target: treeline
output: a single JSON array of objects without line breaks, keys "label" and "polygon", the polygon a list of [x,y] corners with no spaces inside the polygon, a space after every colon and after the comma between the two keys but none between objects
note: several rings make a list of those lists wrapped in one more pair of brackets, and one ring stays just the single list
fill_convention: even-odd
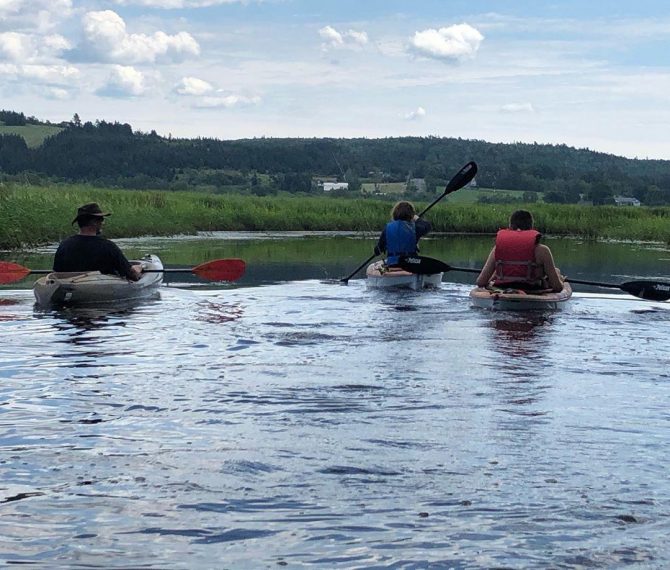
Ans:
[{"label": "treeline", "polygon": [[0,122],[6,126],[24,126],[28,124],[41,124],[41,122],[36,118],[32,116],[26,117],[24,113],[5,110],[0,110]]},{"label": "treeline", "polygon": [[[327,177],[349,183],[349,192],[355,192],[363,182],[390,182],[421,178],[426,181],[424,194],[433,195],[466,161],[475,160],[480,167],[476,182],[480,187],[542,193],[545,202],[572,203],[587,200],[595,204],[611,204],[615,195],[634,197],[647,205],[670,204],[670,161],[630,159],[564,145],[498,144],[457,138],[413,137],[374,139],[292,139],[263,138],[239,140],[222,140],[205,138],[179,139],[134,131],[130,125],[100,121],[82,123],[76,114],[63,131],[46,139],[39,148],[29,148],[21,136],[10,134],[0,136],[0,175],[6,179],[20,179],[32,182],[84,182],[107,187],[249,193],[260,195],[282,192],[318,192],[315,179]],[[2,110],[0,121],[20,121],[23,114]]]}]

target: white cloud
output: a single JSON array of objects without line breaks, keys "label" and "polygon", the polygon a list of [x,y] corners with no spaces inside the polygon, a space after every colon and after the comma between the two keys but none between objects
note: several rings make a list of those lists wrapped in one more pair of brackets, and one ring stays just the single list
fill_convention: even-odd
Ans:
[{"label": "white cloud", "polygon": [[114,65],[105,85],[95,92],[99,95],[116,98],[122,98],[137,97],[144,94],[146,90],[144,74],[131,66]]},{"label": "white cloud", "polygon": [[426,111],[423,107],[419,106],[414,110],[408,113],[403,116],[404,120],[413,121],[419,120],[426,116]]},{"label": "white cloud", "polygon": [[22,65],[21,68],[23,76],[29,79],[33,79],[45,83],[69,83],[80,77],[80,71],[75,67],[67,65]]},{"label": "white cloud", "polygon": [[343,36],[332,27],[328,25],[322,28],[318,32],[322,39],[333,47],[342,45],[344,42]]},{"label": "white cloud", "polygon": [[0,24],[8,25],[12,31],[27,30],[45,32],[55,27],[61,21],[69,17],[72,12],[72,0],[0,0]]},{"label": "white cloud", "polygon": [[214,87],[208,82],[195,77],[183,77],[175,87],[174,91],[180,95],[191,96],[201,96],[213,91]]},{"label": "white cloud", "polygon": [[65,37],[58,35],[51,35],[43,36],[13,32],[0,33],[0,59],[17,63],[27,63],[48,62],[59,56],[64,51],[71,46]]},{"label": "white cloud", "polygon": [[232,94],[222,95],[207,96],[201,97],[194,103],[194,107],[201,108],[231,108],[241,106],[246,106],[257,105],[261,102],[261,98],[258,96],[249,97],[240,95]]},{"label": "white cloud", "polygon": [[68,90],[63,88],[57,87],[51,87],[45,91],[45,96],[50,99],[59,100],[67,100],[72,97],[72,93]]},{"label": "white cloud", "polygon": [[0,33],[0,57],[5,60],[20,62],[29,59],[33,54],[34,49],[30,41],[30,37],[24,34],[13,32]]},{"label": "white cloud", "polygon": [[25,86],[37,88],[40,95],[44,95],[51,89],[55,89],[72,86],[80,77],[80,73],[78,69],[72,66],[54,65],[19,65],[12,63],[0,64],[0,82],[4,83],[11,82],[17,82]]},{"label": "white cloud", "polygon": [[345,35],[350,38],[355,43],[361,45],[366,45],[368,42],[368,37],[367,33],[363,31],[361,32],[355,31],[350,29]]},{"label": "white cloud", "polygon": [[362,31],[349,30],[343,33],[339,32],[332,26],[328,25],[318,30],[318,33],[324,41],[323,48],[330,47],[334,48],[343,47],[350,47],[363,46],[367,44],[369,40],[366,32]]},{"label": "white cloud", "polygon": [[416,32],[409,45],[413,51],[423,56],[446,61],[456,62],[473,58],[476,54],[484,37],[478,30],[465,23],[438,29],[428,29]]},{"label": "white cloud", "polygon": [[502,105],[500,108],[501,111],[507,113],[533,113],[535,110],[531,103],[527,102],[525,103],[514,103]]},{"label": "white cloud", "polygon": [[22,0],[0,0],[0,19],[4,19],[11,15],[15,14],[19,12],[23,3]]},{"label": "white cloud", "polygon": [[244,95],[233,93],[228,90],[218,89],[210,83],[204,80],[190,76],[181,79],[173,89],[176,94],[186,97],[190,97],[191,106],[195,108],[228,108],[258,105],[261,101],[261,97],[257,95]]},{"label": "white cloud", "polygon": [[118,14],[110,10],[89,12],[83,17],[83,29],[85,40],[80,52],[96,60],[128,64],[133,63],[150,63],[158,61],[180,61],[189,57],[194,57],[200,55],[200,47],[196,40],[187,32],[180,32],[171,36],[159,30],[152,35],[140,34],[128,34],[125,22]]}]

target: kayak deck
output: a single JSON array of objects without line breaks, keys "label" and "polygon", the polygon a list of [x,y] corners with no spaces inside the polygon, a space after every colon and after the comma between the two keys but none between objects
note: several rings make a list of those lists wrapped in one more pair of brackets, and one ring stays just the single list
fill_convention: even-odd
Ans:
[{"label": "kayak deck", "polygon": [[[98,271],[91,272],[52,272],[36,281],[33,288],[37,303],[41,305],[84,305],[115,302],[116,301],[145,298],[154,295],[163,282],[163,272],[144,273],[138,281],[130,281],[119,276],[102,274]],[[140,260],[131,260],[130,264],[141,264],[144,270],[163,270],[163,264],[156,255],[149,255]]]},{"label": "kayak deck", "polygon": [[439,287],[442,281],[443,273],[439,273],[424,275],[411,273],[399,268],[387,266],[384,261],[378,261],[369,265],[366,270],[367,284],[368,288],[405,288],[416,290]]},{"label": "kayak deck", "polygon": [[557,310],[573,296],[570,284],[566,281],[563,285],[563,289],[559,292],[541,292],[534,293],[517,290],[501,290],[476,287],[469,293],[473,305],[482,308],[504,310]]}]

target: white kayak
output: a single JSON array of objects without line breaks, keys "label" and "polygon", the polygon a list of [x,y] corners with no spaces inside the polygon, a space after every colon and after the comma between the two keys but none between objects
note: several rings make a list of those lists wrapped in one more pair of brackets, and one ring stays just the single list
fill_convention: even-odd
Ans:
[{"label": "white kayak", "polygon": [[[37,280],[34,285],[33,289],[38,305],[89,305],[144,298],[154,295],[162,284],[163,278],[163,272],[154,272],[144,273],[138,281],[130,281],[119,276],[102,274],[98,271],[89,272],[53,272]],[[144,270],[163,270],[163,264],[156,255],[148,255],[140,260],[131,260],[130,264],[141,264]]]},{"label": "white kayak", "polygon": [[518,310],[555,310],[560,308],[572,297],[572,290],[569,283],[565,281],[561,292],[542,292],[532,293],[519,290],[510,290],[492,289],[476,287],[469,293],[473,305],[482,308],[513,311]]},{"label": "white kayak", "polygon": [[426,275],[411,273],[399,268],[386,266],[385,261],[378,261],[369,265],[366,270],[367,280],[367,286],[371,288],[406,288],[414,290],[418,290],[424,288],[439,287],[442,281],[443,273],[428,274]]}]

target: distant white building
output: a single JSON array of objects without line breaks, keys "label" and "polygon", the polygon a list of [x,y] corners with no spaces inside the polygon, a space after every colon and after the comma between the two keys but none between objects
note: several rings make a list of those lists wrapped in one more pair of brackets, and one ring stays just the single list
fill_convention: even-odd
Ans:
[{"label": "distant white building", "polygon": [[329,192],[333,190],[348,190],[348,183],[344,182],[323,182],[322,187],[324,192]]},{"label": "distant white building", "polygon": [[426,192],[426,184],[425,179],[421,178],[410,178],[408,184],[408,189],[413,187],[416,191],[421,192]]},{"label": "distant white building", "polygon": [[616,205],[619,206],[633,206],[637,207],[641,206],[641,202],[636,198],[632,197],[618,196],[614,196],[613,198]]}]

